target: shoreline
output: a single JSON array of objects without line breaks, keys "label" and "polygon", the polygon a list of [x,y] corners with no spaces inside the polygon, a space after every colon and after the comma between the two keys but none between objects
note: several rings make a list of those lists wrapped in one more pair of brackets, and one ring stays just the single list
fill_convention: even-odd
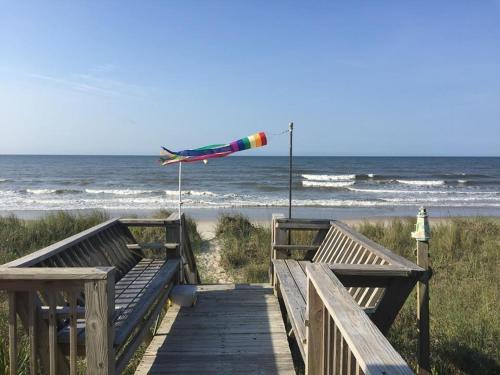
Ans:
[{"label": "shoreline", "polygon": [[[346,222],[357,222],[365,220],[374,221],[388,220],[398,217],[415,217],[420,206],[410,207],[377,208],[347,207],[292,207],[292,217],[299,218],[328,219],[340,220]],[[288,207],[235,207],[231,208],[186,208],[182,211],[198,222],[215,221],[223,214],[241,214],[247,217],[252,221],[258,223],[270,222],[273,214],[283,214],[286,218],[288,214]],[[105,211],[112,217],[125,217],[130,216],[147,217],[165,208],[160,207],[156,209],[86,209],[64,210],[24,210],[0,211],[0,218],[13,215],[22,219],[35,219],[51,213],[63,211],[83,214],[98,211]],[[500,217],[500,209],[495,207],[474,208],[460,207],[449,207],[449,208],[426,206],[430,219],[445,219],[455,217]],[[171,213],[177,209],[166,208]]]},{"label": "shoreline", "polygon": [[[356,226],[364,222],[375,224],[383,223],[385,225],[398,218],[415,218],[418,211],[418,207],[399,210],[386,211],[349,208],[350,209],[328,208],[293,208],[292,217],[299,218],[327,219],[338,220],[350,226]],[[269,227],[273,214],[282,214],[286,217],[288,213],[286,208],[278,207],[271,208],[242,208],[220,209],[208,208],[196,209],[188,208],[183,211],[195,221],[199,232],[202,237],[215,237],[215,227],[220,216],[227,214],[240,214],[247,217],[255,225]],[[49,214],[63,211],[83,215],[97,211],[104,211],[111,217],[149,217],[161,210],[104,210],[83,209],[81,210],[50,210],[0,211],[0,218],[13,215],[20,219],[27,220],[34,220]],[[473,210],[441,210],[430,207],[428,211],[431,224],[446,222],[456,217],[487,217],[500,219],[500,212],[493,210],[489,215]],[[176,210],[166,210],[171,212]]]}]

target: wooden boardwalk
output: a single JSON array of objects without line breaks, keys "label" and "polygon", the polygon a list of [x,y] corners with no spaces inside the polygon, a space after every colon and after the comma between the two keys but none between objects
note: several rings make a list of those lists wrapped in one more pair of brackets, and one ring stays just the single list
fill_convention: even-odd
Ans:
[{"label": "wooden boardwalk", "polygon": [[168,311],[137,369],[135,374],[236,374],[295,374],[293,363],[277,298],[274,296],[272,287],[267,284],[257,285],[198,285],[198,300],[196,305],[190,308],[173,306]]}]

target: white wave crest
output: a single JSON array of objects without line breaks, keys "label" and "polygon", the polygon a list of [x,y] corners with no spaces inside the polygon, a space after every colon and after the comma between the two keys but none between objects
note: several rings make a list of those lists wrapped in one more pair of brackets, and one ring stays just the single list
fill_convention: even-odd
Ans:
[{"label": "white wave crest", "polygon": [[375,176],[375,174],[371,173],[369,173],[368,176],[370,178],[374,178]]},{"label": "white wave crest", "polygon": [[463,180],[459,179],[457,182],[460,184],[464,184],[468,183],[468,180]]},{"label": "white wave crest", "polygon": [[418,186],[441,186],[445,184],[445,181],[441,180],[397,180],[398,183],[403,184]]},{"label": "white wave crest", "polygon": [[348,190],[355,192],[369,193],[384,194],[404,194],[408,195],[417,194],[423,194],[427,195],[431,194],[448,195],[452,194],[455,195],[480,195],[491,196],[500,195],[500,192],[490,191],[477,191],[441,190],[409,190],[387,189],[372,189],[362,188],[348,187]]},{"label": "white wave crest", "polygon": [[136,195],[152,193],[155,191],[148,190],[144,190],[124,189],[85,189],[85,192],[89,194],[103,194],[124,195]]},{"label": "white wave crest", "polygon": [[0,196],[12,196],[16,194],[16,192],[11,190],[0,190]]},{"label": "white wave crest", "polygon": [[4,178],[0,178],[0,183],[9,181],[9,179]]},{"label": "white wave crest", "polygon": [[303,174],[302,177],[307,180],[320,181],[338,181],[353,180],[357,177],[356,176],[355,174],[343,175],[319,175],[307,174]]},{"label": "white wave crest", "polygon": [[[189,190],[187,191],[182,191],[183,196],[184,195],[199,196],[210,196],[214,197],[218,195],[214,193],[209,191],[199,191]],[[177,196],[179,194],[178,190],[166,190],[165,193],[167,195],[173,196]]]},{"label": "white wave crest", "polygon": [[354,184],[356,182],[352,181],[339,182],[321,181],[302,181],[303,186],[308,187],[325,187],[338,188],[342,188],[350,186]]},{"label": "white wave crest", "polygon": [[26,192],[32,194],[38,195],[43,194],[52,194],[56,193],[56,190],[54,189],[27,189]]}]

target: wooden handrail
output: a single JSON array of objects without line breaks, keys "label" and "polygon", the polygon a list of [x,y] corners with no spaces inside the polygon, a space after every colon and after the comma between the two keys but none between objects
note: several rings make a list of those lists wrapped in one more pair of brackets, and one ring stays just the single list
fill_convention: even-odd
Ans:
[{"label": "wooden handrail", "polygon": [[349,374],[361,371],[365,374],[413,374],[412,370],[358,305],[326,264],[318,264],[310,263],[306,268],[308,280],[306,323],[307,339],[306,368],[306,374]]},{"label": "wooden handrail", "polygon": [[[17,347],[16,343],[17,321],[15,311],[19,315],[28,332],[30,344],[30,353],[33,358],[30,362],[30,373],[37,373],[36,353],[40,350],[45,354],[39,357],[50,375],[62,373],[76,374],[77,346],[77,319],[82,317],[83,312],[86,322],[86,356],[88,373],[113,373],[115,356],[113,345],[113,330],[115,274],[114,267],[48,267],[44,268],[0,267],[0,290],[8,290],[10,315],[9,320],[9,356],[11,360],[10,374],[16,374]],[[62,318],[68,318],[69,330],[69,364],[57,342],[58,326]],[[58,305],[65,304],[65,300],[69,302],[64,314],[58,314]],[[85,307],[76,305],[82,292],[85,292]],[[38,295],[42,296],[48,305],[42,313]]]},{"label": "wooden handrail", "polygon": [[108,278],[113,271],[114,267],[34,267],[2,267],[0,269],[0,281],[11,281],[15,280],[32,281],[60,281],[83,280],[103,280]]},{"label": "wooden handrail", "polygon": [[281,245],[273,244],[273,248],[277,250],[290,250],[307,251],[311,251],[318,250],[319,246],[320,245]]},{"label": "wooden handrail", "polygon": [[162,227],[172,225],[178,225],[179,223],[178,218],[172,218],[172,214],[169,218],[165,219],[159,218],[161,219],[147,218],[149,219],[139,218],[123,218],[119,219],[120,223],[130,227]]},{"label": "wooden handrail", "polygon": [[115,218],[83,231],[77,234],[55,243],[37,251],[31,253],[25,256],[3,265],[5,267],[29,267],[34,265],[61,252],[74,245],[81,242],[114,225],[120,220]]},{"label": "wooden handrail", "polygon": [[361,244],[372,253],[378,256],[388,262],[389,264],[407,268],[413,270],[417,272],[424,272],[424,269],[418,266],[414,263],[403,257],[392,252],[358,232],[351,229],[348,225],[336,220],[331,221],[331,225],[335,227],[346,236],[354,240],[358,243]]}]

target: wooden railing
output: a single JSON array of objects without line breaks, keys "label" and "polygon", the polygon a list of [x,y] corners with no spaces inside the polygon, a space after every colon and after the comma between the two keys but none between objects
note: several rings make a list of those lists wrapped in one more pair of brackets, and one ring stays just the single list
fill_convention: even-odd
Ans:
[{"label": "wooden railing", "polygon": [[[87,374],[113,374],[122,372],[165,306],[172,287],[180,283],[200,283],[199,277],[184,216],[173,215],[166,219],[113,219],[0,267],[0,290],[7,290],[9,313],[9,346],[10,374],[17,374],[18,336],[18,318],[22,321],[29,338],[30,373],[35,374],[42,370],[50,374],[76,374],[78,357],[85,357]],[[162,243],[144,244],[137,243],[127,227],[165,227],[165,239]],[[141,266],[145,248],[165,251],[165,259],[157,261],[162,265],[154,268],[155,260],[145,259],[146,263]],[[143,304],[132,304],[144,296]],[[139,288],[131,288],[137,280]],[[151,270],[142,274],[141,269]]]},{"label": "wooden railing", "polygon": [[[42,351],[49,354],[40,356],[43,366],[52,375],[63,373],[76,374],[77,358],[77,319],[86,318],[86,330],[85,334],[87,367],[91,369],[102,369],[98,372],[114,373],[114,361],[112,320],[114,313],[114,276],[113,267],[106,268],[2,268],[0,272],[0,289],[7,290],[9,304],[9,350],[10,374],[17,374],[17,313],[26,322],[30,345],[30,374],[37,374],[37,352]],[[69,366],[57,342],[58,327],[68,320],[69,332]],[[42,314],[38,301],[43,301],[48,308],[47,314]],[[85,306],[78,301],[85,292]],[[45,329],[38,329],[43,325]]]},{"label": "wooden railing", "polygon": [[[271,226],[271,244],[270,255],[269,278],[272,285],[275,280],[272,259],[284,259],[289,258],[291,251],[299,251],[303,253],[303,259],[312,258],[330,229],[330,220],[324,219],[318,219],[314,220],[308,219],[287,219],[281,214],[273,214]],[[292,231],[310,231],[315,232],[311,244],[292,244]]]},{"label": "wooden railing", "polygon": [[326,264],[318,264],[312,263],[307,265],[307,308],[306,333],[307,337],[306,368],[306,374],[387,374],[413,374],[412,370],[360,307]]},{"label": "wooden railing", "polygon": [[130,218],[120,219],[121,223],[129,227],[156,227],[165,228],[166,243],[139,244],[129,245],[129,249],[139,249],[143,248],[158,249],[166,249],[166,257],[174,257],[178,256],[182,258],[181,277],[185,283],[192,284],[199,284],[201,281],[197,267],[189,236],[186,218],[182,213],[180,220],[178,213],[173,213],[166,219],[140,219]]}]

